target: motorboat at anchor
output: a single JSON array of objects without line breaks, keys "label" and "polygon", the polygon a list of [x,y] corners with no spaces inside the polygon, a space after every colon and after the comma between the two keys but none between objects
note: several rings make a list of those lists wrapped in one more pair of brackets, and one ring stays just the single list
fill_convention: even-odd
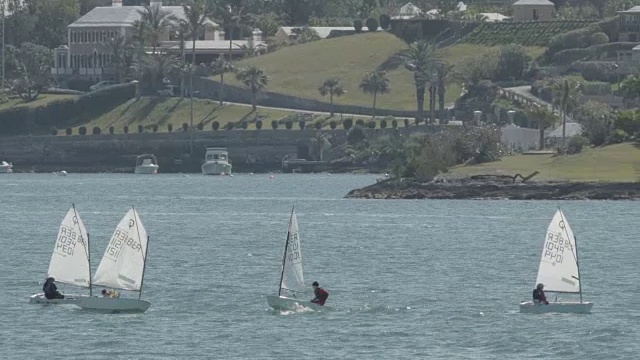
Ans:
[{"label": "motorboat at anchor", "polygon": [[229,160],[228,152],[226,148],[214,147],[208,147],[206,151],[205,159],[205,163],[201,166],[202,174],[205,175],[231,175],[232,166]]},{"label": "motorboat at anchor", "polygon": [[136,166],[134,172],[136,174],[157,174],[159,169],[159,164],[158,166],[157,158],[152,154],[144,154],[137,157]]},{"label": "motorboat at anchor", "polygon": [[12,173],[13,171],[13,166],[12,164],[5,161],[1,161],[0,164],[0,173]]}]

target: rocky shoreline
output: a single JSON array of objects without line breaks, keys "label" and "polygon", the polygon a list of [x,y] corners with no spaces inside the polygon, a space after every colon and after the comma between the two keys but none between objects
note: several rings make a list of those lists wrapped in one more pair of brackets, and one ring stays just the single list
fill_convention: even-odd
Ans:
[{"label": "rocky shoreline", "polygon": [[437,182],[423,183],[405,179],[401,181],[394,179],[384,181],[359,189],[351,190],[345,198],[374,199],[445,199],[506,200],[631,200],[640,199],[640,183],[615,183],[581,182],[534,181],[524,182],[482,180],[468,179],[443,179]]}]

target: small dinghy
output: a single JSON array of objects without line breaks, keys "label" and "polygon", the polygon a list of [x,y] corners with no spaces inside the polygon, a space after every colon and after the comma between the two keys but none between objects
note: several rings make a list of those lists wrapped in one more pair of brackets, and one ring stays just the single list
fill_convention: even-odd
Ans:
[{"label": "small dinghy", "polygon": [[151,303],[141,299],[149,238],[136,210],[132,208],[121,220],[113,234],[93,279],[93,284],[104,287],[121,290],[138,292],[138,298],[86,297],[80,298],[74,303],[83,309],[105,312],[144,312],[150,307]]},{"label": "small dinghy", "polygon": [[578,258],[577,241],[562,211],[558,209],[547,230],[536,282],[544,284],[545,292],[550,293],[579,294],[580,298],[579,302],[575,301],[549,301],[549,305],[530,301],[520,303],[520,312],[525,313],[589,313],[594,303],[583,302]]},{"label": "small dinghy", "polygon": [[[313,303],[307,300],[301,300],[296,298],[297,294],[308,296],[307,288],[304,282],[300,243],[297,219],[294,208],[292,210],[285,246],[282,264],[281,278],[277,297],[273,295],[266,296],[268,304],[274,309],[279,310],[288,310],[295,311],[304,308],[309,308],[315,310],[328,310],[330,307]],[[291,294],[289,297],[283,295],[284,292]]]},{"label": "small dinghy", "polygon": [[[89,288],[89,297],[91,294],[91,276],[89,242],[89,236],[81,219],[74,206],[72,206],[61,223],[59,230],[57,239],[51,259],[48,271],[48,277],[53,277],[56,282],[72,285],[78,287]],[[30,296],[30,303],[39,304],[68,304],[75,303],[80,297],[88,297],[85,295],[67,295],[62,299],[47,299],[42,292]]]}]

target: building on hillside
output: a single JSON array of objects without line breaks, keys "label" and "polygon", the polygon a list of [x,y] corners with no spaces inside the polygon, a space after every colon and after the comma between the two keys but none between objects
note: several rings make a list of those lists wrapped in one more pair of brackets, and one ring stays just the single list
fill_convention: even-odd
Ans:
[{"label": "building on hillside", "polygon": [[510,21],[511,17],[498,13],[480,13],[484,22],[497,22]]},{"label": "building on hillside", "polygon": [[555,12],[555,4],[548,0],[519,0],[513,4],[513,20],[518,22],[529,21],[549,21],[553,19]]},{"label": "building on hillside", "polygon": [[627,10],[618,12],[619,16],[619,36],[618,41],[623,42],[636,42],[640,41],[640,6],[636,6]]},{"label": "building on hillside", "polygon": [[[568,141],[571,137],[576,136],[582,134],[583,130],[582,126],[578,123],[574,122],[567,122],[565,129],[565,140]],[[546,142],[549,144],[554,146],[560,144],[562,140],[562,125],[560,125],[546,135]]]},{"label": "building on hillside", "polygon": [[423,16],[423,10],[416,6],[410,2],[408,2],[408,3],[401,7],[398,12],[397,15],[393,16],[392,15],[392,19],[404,19],[402,20],[410,19]]},{"label": "building on hillside", "polygon": [[[52,75],[60,80],[68,79],[73,77],[98,82],[102,80],[115,80],[115,67],[112,60],[113,54],[110,44],[113,39],[119,36],[130,38],[134,35],[134,24],[141,19],[141,13],[146,9],[142,6],[122,6],[122,0],[112,0],[112,7],[96,7],[68,26],[67,44],[55,49],[54,66],[51,70]],[[245,47],[250,45],[250,40],[233,40],[230,51],[229,40],[225,36],[224,31],[218,30],[218,25],[208,18],[205,25],[205,30],[196,41],[196,63],[210,62],[222,54],[243,55],[245,51]],[[179,52],[180,42],[174,30],[166,30],[160,37],[159,51]],[[151,6],[159,6],[179,20],[185,18],[183,6],[163,6],[161,0],[151,0]],[[255,30],[250,38],[256,46],[263,46],[262,33]],[[185,44],[186,49],[185,54],[190,62],[192,41],[189,39]]]},{"label": "building on hillside", "polygon": [[523,128],[513,124],[508,124],[501,128],[501,142],[507,146],[511,151],[518,152],[522,152],[531,150],[535,150],[539,148],[539,130],[527,128]]},{"label": "building on hillside", "polygon": [[[314,30],[318,34],[321,39],[325,39],[330,36],[333,31],[339,32],[342,31],[355,31],[354,26],[348,27],[308,27]],[[295,40],[296,36],[295,29],[299,29],[302,27],[298,26],[299,27],[280,27],[276,33],[275,38],[280,41],[284,41]],[[361,31],[367,31],[366,25]]]}]

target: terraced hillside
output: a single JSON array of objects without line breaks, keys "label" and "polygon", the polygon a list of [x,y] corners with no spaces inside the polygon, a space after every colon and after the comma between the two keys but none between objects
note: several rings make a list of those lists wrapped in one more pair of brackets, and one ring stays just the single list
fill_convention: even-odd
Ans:
[{"label": "terraced hillside", "polygon": [[493,46],[507,44],[519,44],[525,46],[547,46],[552,37],[573,30],[586,27],[594,23],[594,21],[586,20],[578,20],[574,21],[515,22],[484,23],[478,26],[469,35],[464,38],[462,42],[466,43],[489,46]]}]

